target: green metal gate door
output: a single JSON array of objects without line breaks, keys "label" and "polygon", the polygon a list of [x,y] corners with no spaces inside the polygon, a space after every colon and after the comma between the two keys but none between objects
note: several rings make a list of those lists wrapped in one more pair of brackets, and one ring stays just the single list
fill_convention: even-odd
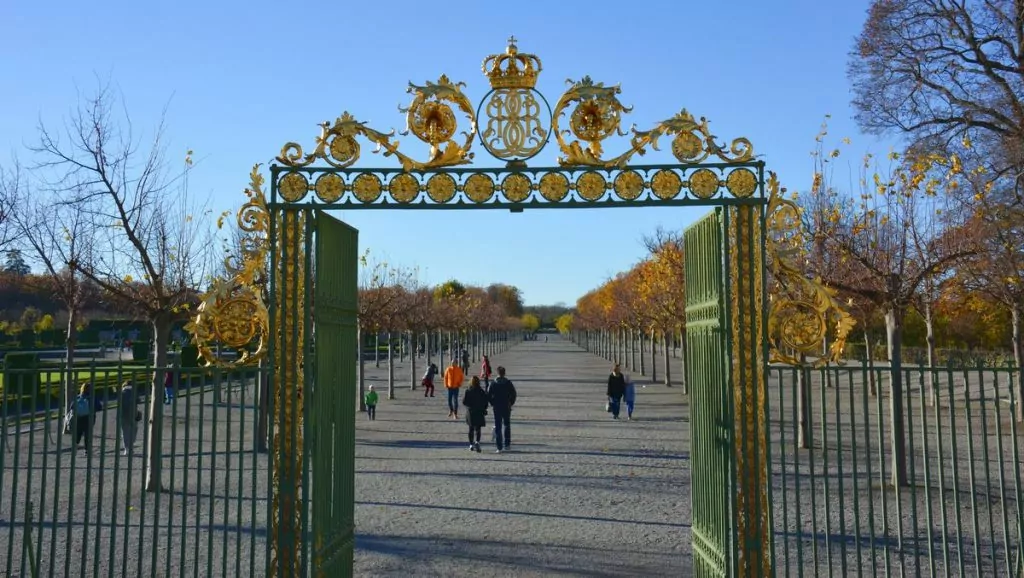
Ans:
[{"label": "green metal gate door", "polygon": [[352,575],[354,540],[355,399],[356,392],[358,231],[322,212],[316,215],[313,320],[314,371],[307,426],[307,461],[311,466],[311,485],[312,567],[314,576],[339,577]]},{"label": "green metal gate door", "polygon": [[691,482],[692,533],[694,577],[731,577],[736,566],[734,554],[735,532],[733,520],[735,490],[732,405],[729,393],[726,291],[724,262],[729,253],[723,250],[722,209],[717,209],[684,231],[686,297],[687,379],[690,386]]}]

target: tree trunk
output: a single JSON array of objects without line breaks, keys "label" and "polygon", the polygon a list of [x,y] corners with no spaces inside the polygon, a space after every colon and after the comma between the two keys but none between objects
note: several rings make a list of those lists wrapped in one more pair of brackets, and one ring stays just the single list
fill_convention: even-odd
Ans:
[{"label": "tree trunk", "polygon": [[395,385],[394,364],[393,360],[394,349],[392,341],[392,336],[391,332],[387,332],[387,339],[388,365],[388,400],[395,400]]},{"label": "tree trunk", "polygon": [[418,355],[419,345],[419,335],[415,332],[410,332],[410,339],[411,349],[410,354],[410,389],[414,391],[416,390],[416,379],[417,375],[416,366],[416,360]]},{"label": "tree trunk", "polygon": [[[802,365],[796,368],[797,390],[797,446],[802,449],[807,449],[811,447],[812,438],[810,396],[811,373],[808,367]],[[801,362],[804,362],[805,356],[801,354]]]},{"label": "tree trunk", "polygon": [[631,360],[631,366],[633,371],[636,371],[637,365],[637,354],[636,331],[632,327],[629,331],[630,354]]},{"label": "tree trunk", "polygon": [[673,334],[671,331],[663,331],[664,377],[664,384],[668,387],[672,387],[670,370],[671,366],[670,347],[669,341]]},{"label": "tree trunk", "polygon": [[1022,335],[1021,324],[1024,320],[1024,304],[1018,303],[1011,308],[1012,333],[1012,347],[1017,373],[1017,420],[1024,421],[1024,371],[1021,370],[1024,366],[1024,335]]},{"label": "tree trunk", "polygon": [[163,457],[162,453],[164,402],[161,394],[168,364],[167,354],[170,337],[170,321],[166,315],[157,315],[153,321],[154,341],[154,369],[152,376],[151,390],[149,395],[148,448],[145,488],[147,492],[160,492],[164,490],[162,483],[162,471]]},{"label": "tree trunk", "polygon": [[433,332],[428,330],[424,334],[425,347],[426,357],[426,363],[429,368],[432,358],[432,352],[433,342],[432,336]]},{"label": "tree trunk", "polygon": [[902,377],[902,350],[903,310],[895,306],[890,306],[885,313],[888,346],[890,361],[890,407],[892,458],[892,480],[895,487],[902,487],[908,484],[907,472],[904,416],[904,397]]},{"label": "tree trunk", "polygon": [[[826,359],[829,355],[829,346],[827,333],[822,339],[822,354]],[[832,379],[831,372],[826,369],[824,372],[824,376],[826,388],[832,388]],[[826,362],[826,368],[830,365]]]},{"label": "tree trunk", "polygon": [[689,394],[687,376],[687,338],[685,328],[680,328],[679,337],[680,365],[680,378],[682,389],[682,393],[685,395]]},{"label": "tree trunk", "polygon": [[259,366],[259,372],[257,376],[258,406],[256,446],[259,453],[267,453],[269,441],[268,437],[269,397],[269,381],[265,366],[265,362],[261,360]]},{"label": "tree trunk", "polygon": [[365,374],[364,351],[364,339],[361,324],[357,324],[357,340],[358,362],[358,406],[360,412],[366,412],[365,399]]},{"label": "tree trunk", "polygon": [[[70,411],[75,397],[75,371],[74,367],[75,357],[75,351],[77,339],[77,324],[78,312],[77,307],[69,307],[69,317],[66,336],[65,360],[64,391],[64,414]],[[62,427],[62,422],[60,422],[58,427]]]},{"label": "tree trunk", "polygon": [[658,378],[657,375],[657,358],[656,335],[655,331],[651,330],[650,335],[651,366],[651,377],[652,383],[656,382]]},{"label": "tree trunk", "polygon": [[639,349],[639,362],[640,372],[641,376],[646,376],[646,369],[645,346],[645,333],[642,331],[638,331]]},{"label": "tree trunk", "polygon": [[868,332],[866,329],[863,333],[866,352],[865,359],[865,363],[868,368],[868,392],[871,397],[877,397],[878,393],[878,387],[875,373],[872,361],[872,346]]},{"label": "tree trunk", "polygon": [[375,330],[374,339],[374,347],[375,365],[376,369],[380,367],[380,358],[379,337],[380,335],[379,330]]},{"label": "tree trunk", "polygon": [[[934,368],[936,361],[936,350],[934,328],[934,317],[931,303],[927,303],[924,308],[924,317],[926,326],[927,362],[929,368]],[[926,392],[929,405],[933,405],[937,400],[937,396],[934,385],[934,376],[933,372],[929,370],[925,376],[926,382]]]}]

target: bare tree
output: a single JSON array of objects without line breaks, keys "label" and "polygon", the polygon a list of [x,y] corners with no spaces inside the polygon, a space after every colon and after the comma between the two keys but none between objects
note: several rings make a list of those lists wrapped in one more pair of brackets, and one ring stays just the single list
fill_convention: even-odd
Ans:
[{"label": "bare tree", "polygon": [[66,308],[68,317],[66,331],[65,354],[65,373],[63,381],[65,412],[69,409],[75,396],[75,350],[77,339],[77,329],[85,305],[95,298],[94,286],[87,282],[77,268],[78,264],[90,262],[95,249],[93,241],[93,230],[85,208],[87,200],[74,206],[40,194],[18,194],[17,209],[14,213],[14,225],[21,243],[29,248],[43,268],[42,280],[47,288]]},{"label": "bare tree", "polygon": [[94,95],[83,98],[59,131],[40,125],[40,142],[32,149],[39,157],[36,169],[59,200],[72,210],[82,212],[94,237],[94,249],[84,260],[73,262],[71,267],[152,325],[154,366],[159,369],[152,376],[148,426],[147,492],[162,490],[163,405],[158,395],[167,363],[172,323],[186,319],[189,307],[196,301],[197,288],[211,271],[210,260],[211,234],[200,208],[192,205],[188,192],[189,154],[181,171],[168,170],[163,142],[164,124],[160,121],[148,146],[143,146],[121,101],[104,85]]},{"label": "bare tree", "polygon": [[15,224],[14,226],[15,209],[19,199],[24,180],[20,166],[16,161],[11,168],[7,169],[0,165],[0,250],[4,250],[14,237]]},{"label": "bare tree", "polygon": [[1018,201],[1024,191],[1024,7],[1023,0],[874,0],[869,8],[868,17],[850,55],[848,73],[855,95],[853,102],[860,127],[875,133],[896,132],[908,135],[914,144],[924,144],[932,150],[968,137],[984,150],[996,178],[1010,177]]}]

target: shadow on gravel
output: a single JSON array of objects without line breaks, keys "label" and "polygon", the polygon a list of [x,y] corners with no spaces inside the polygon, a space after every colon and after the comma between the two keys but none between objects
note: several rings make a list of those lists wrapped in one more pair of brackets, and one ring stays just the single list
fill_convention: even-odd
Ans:
[{"label": "shadow on gravel", "polygon": [[[497,570],[496,566],[505,571],[522,571],[545,574],[560,573],[573,575],[606,577],[617,576],[689,576],[689,555],[672,555],[631,549],[631,554],[643,556],[647,563],[627,561],[621,551],[581,546],[561,546],[546,544],[478,539],[449,540],[416,536],[357,534],[355,540],[358,567],[359,552],[380,554],[401,559],[403,567],[408,568],[411,564],[436,561],[440,557],[456,561],[463,570],[481,569],[482,565],[490,566],[487,571]],[[416,573],[422,575],[431,571],[419,565]]]},{"label": "shadow on gravel", "polygon": [[358,445],[364,445],[384,447],[406,448],[413,449],[433,449],[456,448],[462,448],[466,443],[462,441],[446,441],[438,440],[422,439],[420,440],[399,440],[381,441],[359,440],[355,443]]},{"label": "shadow on gravel", "polygon": [[488,514],[512,515],[567,520],[628,524],[643,526],[651,526],[681,528],[689,528],[690,524],[683,524],[649,521],[625,520],[610,518],[566,515],[536,512],[519,512],[496,509],[478,508],[454,506],[447,506],[394,502],[361,501],[357,500],[355,504],[365,506],[375,506],[405,508],[414,508]]}]

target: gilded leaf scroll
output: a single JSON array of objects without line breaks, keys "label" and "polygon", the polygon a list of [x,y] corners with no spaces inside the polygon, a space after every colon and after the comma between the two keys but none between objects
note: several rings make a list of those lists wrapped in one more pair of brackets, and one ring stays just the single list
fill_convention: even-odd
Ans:
[{"label": "gilded leaf scroll", "polygon": [[[419,171],[471,163],[473,155],[469,150],[476,137],[477,125],[471,102],[461,91],[462,83],[453,83],[443,74],[436,83],[428,81],[423,87],[409,83],[408,92],[415,96],[408,108],[398,108],[406,114],[407,128],[404,134],[411,133],[430,146],[429,158],[422,163],[398,151],[399,143],[393,139],[395,131],[384,133],[371,128],[346,111],[333,123],[325,122],[320,125],[321,133],[316,139],[316,146],[311,153],[305,154],[301,145],[294,142],[286,143],[276,159],[286,166],[300,168],[321,160],[338,169],[349,168],[360,158],[361,149],[356,137],[363,137],[376,145],[375,153],[383,152],[383,156],[396,156],[405,171]],[[448,103],[452,103],[468,118],[469,130],[462,133],[465,138],[461,145],[455,141],[458,125],[455,112]]]},{"label": "gilded leaf scroll", "polygon": [[[218,278],[214,280],[209,291],[202,295],[194,317],[186,328],[192,335],[204,365],[221,367],[254,365],[266,355],[269,330],[269,314],[264,298],[267,280],[266,273],[268,247],[269,215],[262,187],[265,180],[259,172],[259,165],[254,165],[250,175],[250,186],[245,190],[248,200],[237,212],[237,225],[244,234],[239,247],[241,254],[229,256],[224,263],[229,278]],[[227,362],[218,357],[214,348],[216,342],[238,350],[240,355],[234,362]]]},{"label": "gilded leaf scroll", "polygon": [[[769,268],[777,286],[771,297],[768,321],[768,336],[771,354],[770,361],[794,365],[803,365],[802,357],[815,358],[809,365],[818,367],[839,361],[847,338],[855,325],[855,321],[838,300],[835,289],[825,286],[819,278],[807,279],[799,265],[803,240],[800,227],[800,210],[793,202],[783,198],[778,180],[774,173],[770,173],[768,188],[770,193],[766,219],[768,230],[766,238]],[[830,332],[832,341],[827,355],[821,355],[823,341]]]}]

